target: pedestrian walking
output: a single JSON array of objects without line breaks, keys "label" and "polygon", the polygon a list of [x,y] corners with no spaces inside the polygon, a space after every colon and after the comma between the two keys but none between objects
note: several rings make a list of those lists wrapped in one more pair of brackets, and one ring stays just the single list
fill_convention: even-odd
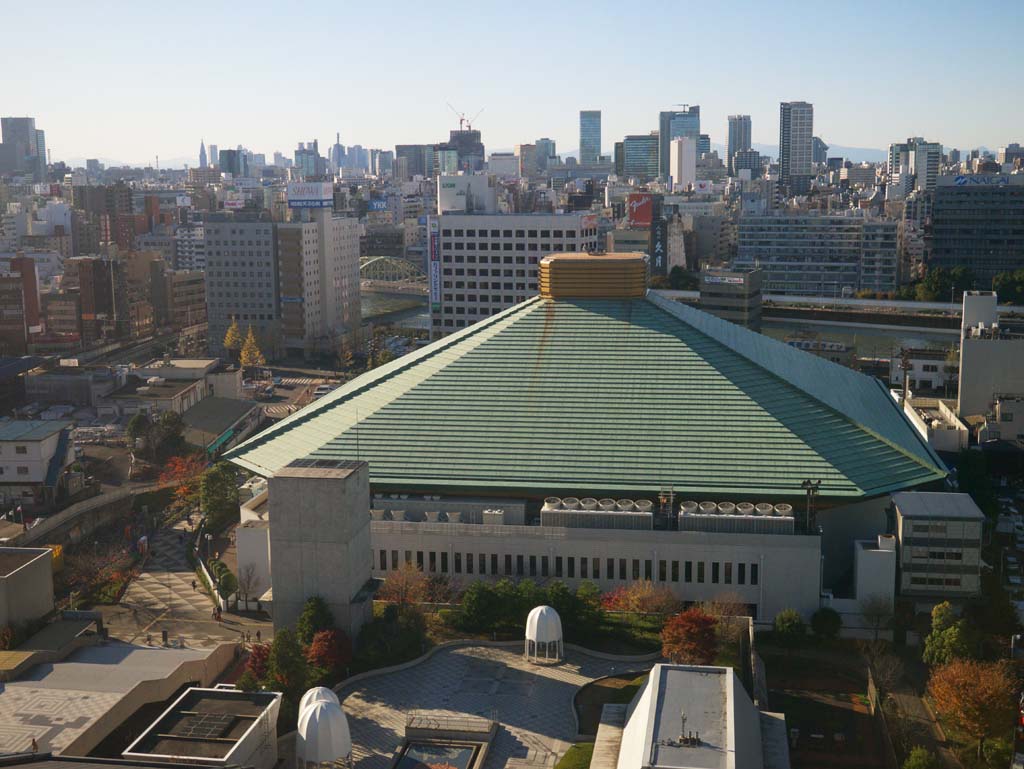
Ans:
[{"label": "pedestrian walking", "polygon": [[34,754],[38,752],[38,744],[36,738],[32,736],[31,741],[31,752]]},{"label": "pedestrian walking", "polygon": [[259,629],[256,632],[256,639],[257,643],[261,643],[261,633]]},{"label": "pedestrian walking", "polygon": [[197,591],[197,583],[194,579],[191,581],[191,585],[194,592]]}]

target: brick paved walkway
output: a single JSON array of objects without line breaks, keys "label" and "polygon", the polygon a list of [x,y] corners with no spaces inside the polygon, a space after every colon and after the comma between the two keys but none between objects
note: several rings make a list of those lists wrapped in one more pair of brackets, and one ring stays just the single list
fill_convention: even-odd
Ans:
[{"label": "brick paved walkway", "polygon": [[573,714],[573,697],[580,686],[606,675],[650,669],[652,663],[616,662],[600,659],[569,650],[567,659],[558,666],[531,665],[522,658],[521,649],[468,646],[443,649],[419,665],[399,672],[377,676],[344,688],[340,693],[352,732],[354,769],[386,769],[404,736],[405,715],[408,710],[426,710],[444,714],[489,716],[494,712],[501,726],[487,758],[485,769],[550,769],[576,736],[576,726]]}]

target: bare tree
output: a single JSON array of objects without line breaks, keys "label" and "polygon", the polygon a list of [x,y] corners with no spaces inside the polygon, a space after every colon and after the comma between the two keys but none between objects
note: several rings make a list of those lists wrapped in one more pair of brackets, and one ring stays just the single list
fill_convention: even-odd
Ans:
[{"label": "bare tree", "polygon": [[721,592],[711,599],[699,604],[699,608],[707,615],[714,617],[718,620],[718,633],[721,638],[733,642],[737,640],[745,625],[741,619],[750,615],[747,605],[739,594],[735,592]]},{"label": "bare tree", "polygon": [[250,563],[246,565],[241,569],[237,579],[238,583],[238,589],[247,605],[250,594],[257,589],[259,580],[256,571],[255,565]]},{"label": "bare tree", "polygon": [[866,598],[860,602],[861,612],[868,626],[872,628],[874,641],[878,640],[880,630],[888,625],[893,616],[893,605],[891,599],[881,594],[876,594]]}]

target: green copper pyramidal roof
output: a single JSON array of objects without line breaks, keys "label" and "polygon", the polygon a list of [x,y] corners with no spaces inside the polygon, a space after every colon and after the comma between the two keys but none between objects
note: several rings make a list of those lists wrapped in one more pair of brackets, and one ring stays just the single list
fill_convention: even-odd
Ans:
[{"label": "green copper pyramidal roof", "polygon": [[676,495],[801,496],[801,481],[821,479],[821,495],[843,497],[869,496],[920,485],[946,476],[944,464],[919,437],[881,382],[649,292],[644,299],[531,299],[349,382],[228,453],[231,462],[268,476],[297,458],[367,460],[374,487],[414,492],[624,495],[652,493],[672,485]]}]

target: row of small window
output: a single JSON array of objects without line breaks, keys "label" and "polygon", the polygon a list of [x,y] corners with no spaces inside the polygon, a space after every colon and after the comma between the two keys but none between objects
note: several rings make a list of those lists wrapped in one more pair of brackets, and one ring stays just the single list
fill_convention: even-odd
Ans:
[{"label": "row of small window", "polygon": [[[405,550],[403,564],[414,564],[422,571],[432,573],[543,577],[593,579],[602,579],[602,561],[606,580],[655,580],[655,562],[657,566],[657,582],[676,582],[695,583],[759,585],[759,563],[746,563],[663,560],[611,558],[606,559],[581,557],[506,555],[454,552],[449,570],[449,552],[415,551]],[[399,570],[399,550],[378,550],[379,570],[384,571],[390,570]]]},{"label": "row of small window", "polygon": [[[493,270],[488,268],[463,268],[459,267],[457,268],[443,268],[443,274],[447,276],[479,276],[483,277],[492,276],[497,277],[501,275],[510,277],[514,274],[512,269],[504,269],[494,268]],[[517,276],[524,277],[528,274],[526,269],[517,269],[514,271]],[[533,274],[537,273],[534,269]]]},{"label": "row of small window", "polygon": [[[450,303],[454,302],[471,303],[492,303],[499,304],[504,303],[510,305],[516,302],[515,297],[509,296],[478,294],[458,294],[444,293],[443,298],[444,302]],[[508,291],[512,288],[511,284],[505,284]],[[500,288],[499,285],[494,287]]]},{"label": "row of small window", "polygon": [[[28,453],[27,446],[23,445],[15,445],[15,454],[24,455]],[[4,445],[0,444],[0,453],[4,452],[3,451],[3,446]]]},{"label": "row of small window", "polygon": [[[528,290],[537,291],[537,283],[526,283],[520,282],[516,283],[506,282],[505,283],[480,281],[479,286],[481,290],[489,289],[512,290],[523,292]],[[452,289],[477,288],[476,283],[471,281],[468,286],[464,281],[443,281],[443,289]],[[467,301],[488,301],[485,299],[476,300],[471,298]]]},{"label": "row of small window", "polygon": [[[528,237],[533,238],[541,237],[546,238],[561,238],[566,236],[573,237],[577,234],[575,230],[564,231],[560,229],[552,230],[525,230],[519,229],[515,230],[481,229],[478,236],[495,238],[502,237],[509,238],[513,237],[520,238]],[[477,237],[478,230],[474,229],[452,229],[444,228],[441,233],[443,237]]]},{"label": "row of small window", "polygon": [[947,525],[944,523],[914,523],[911,528],[913,533],[920,533],[943,534],[947,534]]},{"label": "row of small window", "polygon": [[911,585],[919,585],[957,587],[961,587],[961,579],[957,577],[911,577]]},{"label": "row of small window", "polygon": [[[29,468],[26,466],[17,466],[16,470],[16,474],[20,476],[29,475]],[[5,475],[5,468],[0,465],[0,475]]]},{"label": "row of small window", "polygon": [[576,243],[533,243],[529,244],[521,242],[500,244],[496,243],[489,244],[485,242],[477,243],[457,243],[446,243],[442,245],[443,250],[462,251],[515,251],[519,252],[536,251],[547,253],[553,252],[576,251]]},{"label": "row of small window", "polygon": [[962,551],[940,550],[932,550],[922,547],[913,547],[910,549],[911,559],[918,559],[943,560],[951,560],[960,561],[964,558]]}]

